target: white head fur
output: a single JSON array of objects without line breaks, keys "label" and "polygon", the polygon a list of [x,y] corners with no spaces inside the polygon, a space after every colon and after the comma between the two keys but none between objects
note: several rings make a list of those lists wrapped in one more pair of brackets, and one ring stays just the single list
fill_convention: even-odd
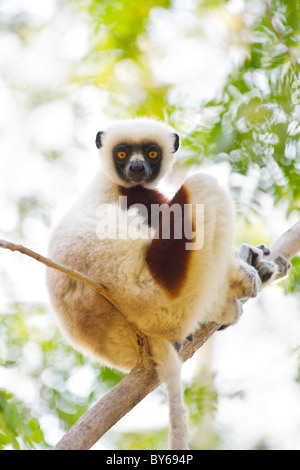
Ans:
[{"label": "white head fur", "polygon": [[[118,121],[111,124],[103,131],[98,132],[96,139],[96,144],[99,149],[102,169],[106,176],[115,183],[129,188],[135,184],[133,182],[125,181],[118,173],[115,166],[113,154],[115,148],[121,144],[132,144],[136,146],[145,142],[152,142],[159,146],[161,150],[160,166],[157,175],[149,181],[146,180],[138,183],[145,187],[153,187],[157,185],[161,178],[166,176],[172,167],[175,160],[174,154],[177,150],[179,146],[179,139],[172,127],[164,123],[154,119],[144,118],[137,118],[135,119]],[[133,153],[129,160],[131,162],[144,160],[143,154],[139,153]]]}]

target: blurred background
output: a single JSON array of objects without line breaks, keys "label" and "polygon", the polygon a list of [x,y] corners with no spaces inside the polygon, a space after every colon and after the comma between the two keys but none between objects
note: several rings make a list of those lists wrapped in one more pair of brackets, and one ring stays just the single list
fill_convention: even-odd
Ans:
[{"label": "blurred background", "polygon": [[[297,0],[26,0],[0,0],[0,237],[26,246],[45,255],[51,228],[92,178],[99,165],[94,141],[96,133],[112,120],[138,116],[157,117],[173,125],[181,136],[182,143],[177,162],[165,188],[172,193],[188,173],[200,169],[212,173],[229,189],[235,202],[237,217],[236,243],[269,244],[299,219],[300,201],[300,28],[300,7]],[[216,334],[184,367],[185,402],[188,407],[192,449],[300,449],[300,258],[295,258],[288,278],[266,289],[258,298],[247,303],[243,317],[237,325]],[[122,378],[122,374],[99,366],[74,351],[61,336],[47,297],[44,266],[22,255],[0,250],[0,449],[50,449],[83,413]],[[164,449],[167,444],[168,413],[165,393],[162,387],[150,395],[97,443],[94,449]]]}]

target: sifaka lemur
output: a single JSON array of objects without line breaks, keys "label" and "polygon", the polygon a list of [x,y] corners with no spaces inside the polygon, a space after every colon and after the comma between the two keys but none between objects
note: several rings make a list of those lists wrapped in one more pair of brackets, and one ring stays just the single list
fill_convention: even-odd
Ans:
[{"label": "sifaka lemur", "polygon": [[153,119],[138,118],[113,123],[96,135],[96,142],[102,166],[90,185],[53,231],[48,254],[54,260],[78,270],[106,288],[113,304],[86,285],[55,270],[47,269],[47,283],[52,303],[57,313],[62,330],[75,348],[102,363],[123,371],[129,371],[137,364],[139,353],[136,334],[132,324],[147,337],[150,353],[160,378],[166,385],[169,397],[170,419],[170,431],[169,440],[171,449],[186,449],[188,436],[181,386],[181,362],[176,348],[203,323],[213,321],[223,326],[235,323],[241,315],[243,302],[247,298],[256,296],[264,282],[270,282],[277,276],[278,264],[262,260],[266,249],[243,245],[239,253],[234,251],[234,212],[231,199],[214,177],[200,172],[188,177],[170,201],[155,188],[160,180],[167,175],[174,161],[174,155],[179,147],[179,136],[170,126]]}]

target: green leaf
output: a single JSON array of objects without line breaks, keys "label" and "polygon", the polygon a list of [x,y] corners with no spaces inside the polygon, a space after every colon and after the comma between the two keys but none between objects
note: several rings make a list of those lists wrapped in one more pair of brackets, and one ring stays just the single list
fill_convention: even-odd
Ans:
[{"label": "green leaf", "polygon": [[17,402],[13,399],[12,394],[8,393],[4,390],[0,390],[0,448],[4,448],[7,444],[11,443],[16,450],[20,450],[22,441],[25,447],[31,448],[35,448],[35,444],[41,443],[43,440],[43,435],[36,419],[31,417],[28,409],[23,406],[20,402]]}]

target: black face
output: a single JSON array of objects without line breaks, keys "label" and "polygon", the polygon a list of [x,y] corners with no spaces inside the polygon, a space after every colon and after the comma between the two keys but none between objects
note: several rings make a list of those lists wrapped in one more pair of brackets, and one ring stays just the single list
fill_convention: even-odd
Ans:
[{"label": "black face", "polygon": [[[113,157],[116,170],[120,178],[121,178],[126,182],[130,182],[136,184],[141,184],[144,182],[151,182],[158,176],[160,169],[162,157],[162,150],[158,144],[151,142],[147,142],[139,144],[121,143],[114,148],[113,153]],[[136,161],[130,161],[135,154],[144,157]]]}]

